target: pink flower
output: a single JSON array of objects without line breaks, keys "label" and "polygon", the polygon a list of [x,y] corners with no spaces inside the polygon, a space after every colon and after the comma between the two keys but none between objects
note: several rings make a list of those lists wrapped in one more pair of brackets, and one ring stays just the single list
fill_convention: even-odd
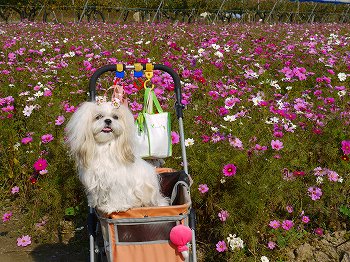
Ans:
[{"label": "pink flower", "polygon": [[19,187],[18,186],[14,186],[11,190],[11,194],[15,194],[19,192]]},{"label": "pink flower", "polygon": [[282,142],[278,140],[272,140],[271,143],[271,145],[273,149],[278,151],[280,150],[284,147]]},{"label": "pink flower", "polygon": [[276,247],[276,243],[272,241],[269,241],[267,245],[267,247],[271,250],[272,250]]},{"label": "pink flower", "polygon": [[321,189],[317,187],[309,187],[308,189],[308,193],[312,200],[315,200],[313,201],[320,199],[320,198],[322,195],[323,194]]},{"label": "pink flower", "polygon": [[227,246],[225,242],[226,241],[219,241],[216,245],[216,250],[219,252],[223,252],[227,251]]},{"label": "pink flower", "polygon": [[174,131],[173,132],[172,130],[171,135],[172,144],[176,144],[179,143],[180,137],[178,133]]},{"label": "pink flower", "polygon": [[42,143],[46,144],[52,141],[54,138],[52,134],[46,134],[42,136],[41,139]]},{"label": "pink flower", "polygon": [[270,221],[269,226],[274,229],[275,229],[279,228],[281,224],[280,223],[278,220],[272,220],[274,221]]},{"label": "pink flower", "polygon": [[3,222],[5,222],[9,221],[12,216],[12,212],[11,211],[6,213],[5,213],[2,218]]},{"label": "pink flower", "polygon": [[27,246],[31,244],[31,237],[28,235],[24,236],[23,236],[19,238],[17,238],[17,246],[21,246],[23,247]]},{"label": "pink flower", "polygon": [[229,138],[229,141],[230,145],[234,147],[239,149],[243,149],[243,145],[242,141],[238,138],[234,138],[233,140],[233,138]]},{"label": "pink flower", "polygon": [[23,144],[27,144],[32,142],[33,140],[34,139],[30,136],[26,136],[28,137],[22,138],[21,143]]},{"label": "pink flower", "polygon": [[55,121],[55,125],[62,125],[64,123],[65,119],[65,117],[61,115],[62,116],[58,116]]},{"label": "pink flower", "polygon": [[229,216],[229,215],[228,211],[224,210],[221,210],[218,214],[218,216],[220,220],[220,221],[225,222]]},{"label": "pink flower", "polygon": [[236,173],[237,168],[236,167],[234,164],[228,164],[224,166],[222,171],[224,175],[225,176],[229,177],[230,176],[234,176]]},{"label": "pink flower", "polygon": [[301,219],[304,224],[305,222],[305,224],[309,222],[310,220],[308,216],[302,216],[302,219]]},{"label": "pink flower", "polygon": [[314,233],[320,236],[324,235],[323,234],[323,229],[321,228],[317,228],[313,231],[316,232]]},{"label": "pink flower", "polygon": [[291,229],[294,225],[293,221],[289,220],[284,220],[282,223],[282,228],[286,230],[287,231]]},{"label": "pink flower", "polygon": [[328,175],[328,180],[333,182],[337,182],[339,179],[339,175],[334,171],[332,171],[330,170],[327,175]]},{"label": "pink flower", "polygon": [[341,142],[342,148],[343,151],[345,155],[349,155],[350,153],[350,140],[345,140]]},{"label": "pink flower", "polygon": [[208,192],[209,188],[208,188],[207,184],[200,184],[198,188],[199,192],[203,194],[207,192]]},{"label": "pink flower", "polygon": [[48,164],[47,165],[47,160],[42,158],[39,159],[35,162],[33,166],[36,171],[40,171],[46,169],[46,168]]},{"label": "pink flower", "polygon": [[288,213],[292,213],[294,209],[293,208],[291,205],[287,205],[286,208],[286,209]]},{"label": "pink flower", "polygon": [[44,92],[44,96],[47,97],[52,96],[52,91],[48,89],[47,88]]},{"label": "pink flower", "polygon": [[262,146],[258,144],[256,144],[254,148],[255,150],[259,151],[263,151],[267,150],[267,146]]}]

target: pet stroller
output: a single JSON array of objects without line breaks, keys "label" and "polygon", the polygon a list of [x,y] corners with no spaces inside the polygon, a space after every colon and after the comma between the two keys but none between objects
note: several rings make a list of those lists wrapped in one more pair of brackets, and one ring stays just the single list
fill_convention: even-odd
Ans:
[{"label": "pet stroller", "polygon": [[[146,74],[151,70],[159,70],[168,73],[174,81],[175,100],[175,110],[178,121],[183,165],[183,171],[177,171],[167,168],[161,168],[157,170],[161,181],[161,190],[163,195],[171,199],[171,205],[160,207],[144,207],[131,209],[125,212],[114,213],[107,215],[101,215],[93,208],[89,207],[88,226],[90,245],[90,262],[99,261],[120,262],[178,262],[182,261],[189,262],[196,262],[195,221],[195,215],[194,210],[191,205],[190,190],[191,179],[188,173],[188,169],[184,137],[183,116],[182,109],[183,111],[180,77],[173,69],[163,65],[149,63],[145,64],[125,65],[121,64],[104,66],[95,71],[90,79],[89,86],[89,101],[96,101],[96,84],[99,77],[103,74],[110,71],[115,72],[117,77],[124,77],[124,70],[133,70],[135,75],[142,76],[143,72]],[[176,248],[170,240],[171,229],[180,224],[190,227],[189,233],[192,238],[189,247],[189,256],[183,256]]]}]

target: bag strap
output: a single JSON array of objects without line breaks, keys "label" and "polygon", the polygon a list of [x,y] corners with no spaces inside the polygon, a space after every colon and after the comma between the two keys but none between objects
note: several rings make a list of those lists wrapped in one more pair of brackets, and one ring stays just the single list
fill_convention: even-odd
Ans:
[{"label": "bag strap", "polygon": [[163,113],[163,111],[159,102],[153,89],[154,88],[145,88],[144,99],[143,113],[146,113],[153,114],[153,105],[154,103],[157,112],[159,113]]}]

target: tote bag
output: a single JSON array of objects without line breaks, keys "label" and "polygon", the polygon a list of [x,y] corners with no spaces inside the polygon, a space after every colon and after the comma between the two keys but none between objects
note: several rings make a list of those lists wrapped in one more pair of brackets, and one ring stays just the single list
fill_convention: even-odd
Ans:
[{"label": "tote bag", "polygon": [[[159,102],[152,88],[145,88],[144,101],[143,111],[139,115],[136,121],[137,129],[137,135],[136,152],[143,158],[148,159],[165,158],[171,156],[172,152],[171,133],[171,120],[169,112],[163,112]],[[153,112],[153,105],[155,106],[156,112]]]}]

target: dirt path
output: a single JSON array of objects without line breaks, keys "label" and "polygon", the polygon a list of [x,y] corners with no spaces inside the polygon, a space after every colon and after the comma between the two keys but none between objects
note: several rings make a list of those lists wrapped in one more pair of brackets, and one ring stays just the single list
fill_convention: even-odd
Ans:
[{"label": "dirt path", "polygon": [[17,238],[20,237],[19,230],[22,226],[18,218],[12,217],[10,221],[0,223],[0,262],[47,262],[51,261],[74,262],[84,262],[88,261],[88,248],[87,235],[85,231],[80,232],[73,237],[67,236],[69,239],[63,239],[62,243],[39,244],[34,242],[26,247],[17,247]]}]

